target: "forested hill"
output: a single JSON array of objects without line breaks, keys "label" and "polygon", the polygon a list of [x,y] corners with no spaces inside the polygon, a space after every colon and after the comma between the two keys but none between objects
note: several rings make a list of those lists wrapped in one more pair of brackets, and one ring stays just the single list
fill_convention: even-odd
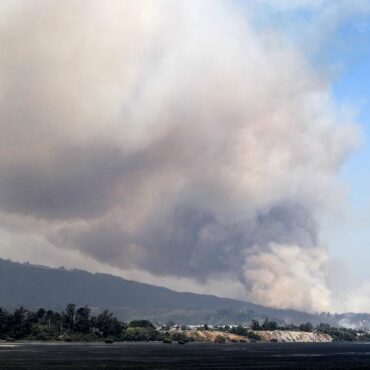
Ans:
[{"label": "forested hill", "polygon": [[241,301],[208,295],[178,292],[165,288],[137,282],[106,274],[97,273],[95,274],[79,270],[67,270],[63,268],[58,269],[35,265],[18,263],[0,259],[0,307],[14,308],[22,305],[29,308],[36,308],[41,307],[61,310],[69,303],[73,302],[79,305],[87,305],[97,310],[107,309],[112,310],[121,320],[144,319],[164,322],[171,320],[181,324],[201,323],[218,324],[235,324],[244,323],[254,319],[262,319],[268,317],[284,323],[293,323],[297,324],[310,321],[314,324],[325,322],[334,325],[344,322],[348,325],[357,327],[370,326],[370,316],[366,314],[348,314],[338,315],[322,314],[318,315],[292,310],[275,309]]},{"label": "forested hill", "polygon": [[[95,274],[80,270],[67,270],[63,268],[56,269],[42,266],[17,263],[0,259],[0,306],[28,305],[35,306],[64,306],[71,302],[82,305],[105,307],[166,308],[172,309],[181,308],[212,309],[235,308],[245,308],[247,304],[240,301],[213,296],[190,293],[181,293],[165,288],[137,282],[106,274],[99,273]],[[248,304],[251,309],[259,308],[257,305]]]}]

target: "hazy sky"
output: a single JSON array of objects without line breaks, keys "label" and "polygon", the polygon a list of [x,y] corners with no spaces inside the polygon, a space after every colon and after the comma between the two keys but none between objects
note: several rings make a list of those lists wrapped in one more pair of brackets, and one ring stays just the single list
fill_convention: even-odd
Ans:
[{"label": "hazy sky", "polygon": [[274,1],[270,0],[240,1],[59,1],[34,0],[0,2],[0,126],[0,257],[36,263],[110,272],[122,276],[175,288],[235,297],[267,305],[311,310],[370,311],[369,229],[367,224],[370,214],[370,119],[370,3],[366,1]]},{"label": "hazy sky", "polygon": [[[267,2],[261,1],[259,5],[268,3],[272,6],[266,14],[266,7],[262,5],[259,15],[263,18],[267,25],[272,25],[294,42],[298,43],[317,68],[324,68],[332,74],[332,89],[337,105],[352,112],[354,119],[361,129],[362,143],[344,163],[341,176],[347,187],[347,196],[348,208],[337,218],[333,218],[328,224],[324,223],[322,231],[333,255],[343,259],[351,266],[352,273],[359,277],[370,278],[370,272],[365,261],[369,255],[370,231],[367,224],[370,216],[370,174],[369,170],[370,162],[370,20],[369,12],[370,3],[366,1],[319,1],[307,2],[303,1],[281,2]],[[245,7],[245,2],[241,1],[240,5]],[[318,23],[322,28],[313,27]]]},{"label": "hazy sky", "polygon": [[[320,1],[296,1],[286,2],[260,1],[257,7],[260,21],[264,26],[273,27],[299,46],[314,64],[316,68],[325,69],[331,77],[331,86],[334,98],[338,107],[351,115],[361,131],[361,144],[344,163],[340,175],[347,188],[346,205],[342,210],[321,221],[322,240],[327,244],[332,258],[338,258],[339,270],[343,271],[345,279],[338,279],[345,288],[351,290],[370,278],[370,272],[367,262],[370,257],[370,231],[368,224],[370,217],[370,76],[370,18],[369,13],[370,3],[366,1]],[[360,299],[355,305],[360,310],[369,310],[369,304],[364,296],[364,302]],[[247,4],[241,0],[238,4],[243,8]],[[366,290],[362,292],[366,296],[370,290]]]}]

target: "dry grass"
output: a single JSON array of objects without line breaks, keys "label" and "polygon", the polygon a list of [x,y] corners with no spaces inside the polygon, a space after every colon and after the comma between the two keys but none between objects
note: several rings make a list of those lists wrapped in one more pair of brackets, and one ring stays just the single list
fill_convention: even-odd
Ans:
[{"label": "dry grass", "polygon": [[225,340],[230,342],[233,341],[249,341],[246,337],[238,335],[215,330],[216,331],[208,330],[188,330],[187,332],[186,330],[186,335],[193,338],[197,341],[206,342],[214,342],[217,336],[221,336],[225,338]]}]

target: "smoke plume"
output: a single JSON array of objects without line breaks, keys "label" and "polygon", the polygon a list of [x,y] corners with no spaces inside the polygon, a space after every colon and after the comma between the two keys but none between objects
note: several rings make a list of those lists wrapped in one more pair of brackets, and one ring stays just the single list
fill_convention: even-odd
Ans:
[{"label": "smoke plume", "polygon": [[59,248],[71,248],[97,260],[124,270],[137,269],[159,276],[186,277],[204,284],[223,275],[245,286],[245,298],[261,304],[319,311],[328,307],[330,296],[325,277],[326,251],[320,244],[317,217],[341,198],[341,191],[335,175],[357,139],[354,127],[340,120],[332,100],[328,81],[311,67],[299,50],[274,33],[255,30],[251,22],[237,13],[229,1],[101,1],[89,0],[5,2],[1,6],[7,16],[0,18],[1,55],[0,62],[0,210],[3,227],[15,233],[33,232]]}]

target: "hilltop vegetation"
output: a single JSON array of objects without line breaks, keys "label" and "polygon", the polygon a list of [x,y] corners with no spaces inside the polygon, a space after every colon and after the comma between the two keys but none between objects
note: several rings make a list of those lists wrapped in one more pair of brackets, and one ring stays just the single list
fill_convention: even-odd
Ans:
[{"label": "hilltop vegetation", "polygon": [[213,310],[232,309],[254,309],[261,306],[246,303],[241,301],[213,296],[190,293],[181,293],[165,288],[128,280],[115,276],[99,273],[95,274],[80,270],[67,270],[63,268],[58,269],[12,262],[0,259],[0,279],[2,283],[0,287],[0,304],[4,307],[12,307],[22,305],[29,307],[54,307],[62,310],[70,302],[74,302],[79,305],[88,305],[92,307],[121,307],[142,310],[149,309],[183,309],[189,308],[201,310],[208,310],[211,306]]},{"label": "hilltop vegetation", "polygon": [[278,326],[311,322],[314,326],[323,323],[333,326],[338,326],[343,322],[354,327],[362,328],[370,327],[370,314],[348,314],[334,315],[327,313],[313,314],[287,309],[276,309],[241,301],[208,295],[178,292],[165,288],[137,282],[106,274],[93,274],[85,271],[48,268],[48,267],[17,263],[0,259],[0,306],[12,311],[21,305],[37,311],[42,306],[47,310],[62,311],[69,302],[74,302],[79,306],[87,305],[92,308],[92,314],[97,315],[105,308],[109,309],[120,320],[127,322],[137,319],[144,319],[154,322],[162,322],[173,321],[181,325],[188,325],[194,323],[206,323],[214,325],[233,324],[246,324],[254,320],[262,321],[267,317],[274,319]]}]

